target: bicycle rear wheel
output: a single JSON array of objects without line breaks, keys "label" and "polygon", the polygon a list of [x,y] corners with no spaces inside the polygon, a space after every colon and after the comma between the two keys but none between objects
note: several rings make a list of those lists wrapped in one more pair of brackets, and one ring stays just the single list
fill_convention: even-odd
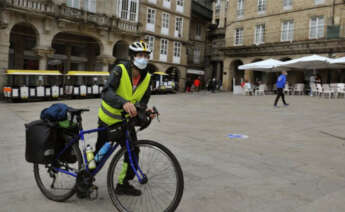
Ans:
[{"label": "bicycle rear wheel", "polygon": [[124,162],[124,155],[127,150],[123,148],[113,158],[108,170],[107,186],[110,197],[115,207],[120,211],[150,212],[161,211],[174,211],[180,203],[183,193],[184,186],[183,173],[178,161],[174,155],[165,147],[157,142],[146,140],[137,141],[136,147],[138,147],[140,151],[139,156],[139,166],[148,179],[147,184],[141,184],[136,177],[129,183],[136,188],[141,190],[142,194],[139,196],[117,195],[115,191],[119,176],[122,170],[122,166]]},{"label": "bicycle rear wheel", "polygon": [[75,194],[76,177],[57,171],[56,168],[59,168],[76,174],[81,167],[83,163],[82,156],[78,144],[73,144],[71,148],[72,148],[72,154],[76,156],[77,160],[73,163],[62,162],[60,161],[56,161],[52,164],[34,164],[34,176],[37,184],[42,193],[49,199],[55,201],[61,202],[65,201]]}]

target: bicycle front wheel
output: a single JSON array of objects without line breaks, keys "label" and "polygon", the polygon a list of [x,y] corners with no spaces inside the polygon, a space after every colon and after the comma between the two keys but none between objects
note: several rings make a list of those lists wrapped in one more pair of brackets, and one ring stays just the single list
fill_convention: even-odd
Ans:
[{"label": "bicycle front wheel", "polygon": [[64,161],[56,161],[52,164],[34,164],[34,176],[37,184],[42,193],[49,199],[55,201],[61,202],[65,201],[71,197],[75,193],[76,177],[58,171],[55,169],[59,168],[64,170],[70,172],[77,174],[81,167],[83,163],[82,156],[78,144],[73,144],[72,147],[71,154],[75,156],[77,160],[72,163]]},{"label": "bicycle front wheel", "polygon": [[[118,183],[119,176],[123,174],[123,167],[125,154],[127,149],[123,148],[114,156],[108,170],[107,186],[110,197],[114,205],[119,211],[148,212],[174,211],[178,206],[182,198],[184,186],[183,173],[178,161],[174,155],[165,147],[157,142],[146,140],[140,140],[135,145],[139,150],[139,166],[147,178],[147,182],[143,184],[140,183],[136,177],[129,181],[130,184],[141,191],[141,196],[135,196],[119,194],[116,191],[116,187]],[[127,168],[131,169],[130,164]]]}]

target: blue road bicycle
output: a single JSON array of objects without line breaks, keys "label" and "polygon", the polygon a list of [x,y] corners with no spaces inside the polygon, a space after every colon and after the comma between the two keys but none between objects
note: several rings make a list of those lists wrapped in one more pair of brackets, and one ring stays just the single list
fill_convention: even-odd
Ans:
[{"label": "blue road bicycle", "polygon": [[[88,109],[69,109],[69,113],[72,121],[76,123],[77,129],[73,136],[70,136],[68,141],[62,151],[58,153],[55,159],[48,164],[34,164],[34,175],[38,186],[43,194],[50,200],[61,202],[65,201],[81,190],[86,191],[90,199],[97,199],[97,188],[93,183],[97,174],[119,146],[121,146],[113,158],[109,166],[107,176],[107,189],[114,206],[120,211],[139,211],[143,212],[168,211],[175,211],[179,204],[183,194],[184,184],[183,173],[178,161],[171,151],[161,144],[157,142],[148,140],[137,140],[135,136],[131,136],[130,127],[134,119],[126,117],[125,113],[122,113],[122,122],[116,124],[108,127],[88,130],[83,130],[81,113],[88,111]],[[86,144],[84,135],[98,132],[105,130],[113,132],[117,130],[125,135],[125,143],[121,145],[112,141],[112,147],[104,156],[94,169],[89,169],[86,154]],[[115,190],[119,177],[123,172],[123,168],[124,158],[126,154],[129,156],[129,166],[133,171],[136,177],[129,181],[134,187],[141,190],[141,196],[119,195]],[[152,120],[149,114],[159,114],[155,106],[153,111],[149,112],[142,110],[147,122],[138,130],[142,130],[149,126]],[[74,156],[75,160],[67,160],[62,157],[67,151]],[[139,148],[139,158],[137,158],[133,152],[134,148]]]}]

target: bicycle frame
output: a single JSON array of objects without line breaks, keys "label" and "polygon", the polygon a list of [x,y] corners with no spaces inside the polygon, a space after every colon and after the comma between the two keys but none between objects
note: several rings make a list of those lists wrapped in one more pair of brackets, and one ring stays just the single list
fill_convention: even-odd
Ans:
[{"label": "bicycle frame", "polygon": [[[106,130],[107,130],[106,126],[105,128],[99,128],[88,130],[80,130],[78,136],[77,136],[70,141],[60,153],[56,156],[55,160],[56,160],[69,148],[74,144],[79,142],[80,139],[82,142],[83,148],[82,154],[83,160],[83,164],[88,173],[89,172],[90,172],[86,155],[85,139],[84,135]],[[139,166],[138,161],[134,153],[132,156],[132,152],[130,146],[130,138],[127,126],[125,132],[126,139],[125,142],[130,162],[130,165],[133,171],[137,177],[140,183],[144,183],[146,177],[143,173]],[[99,172],[105,163],[117,148],[119,145],[118,143],[114,145],[111,148],[101,160],[94,170],[91,171],[91,175],[94,176]],[[77,177],[77,173],[70,172],[62,169],[60,168],[53,168],[56,170],[63,173],[70,175],[74,177]],[[128,121],[124,120],[125,124],[126,125]],[[138,170],[135,168],[137,166]]]}]

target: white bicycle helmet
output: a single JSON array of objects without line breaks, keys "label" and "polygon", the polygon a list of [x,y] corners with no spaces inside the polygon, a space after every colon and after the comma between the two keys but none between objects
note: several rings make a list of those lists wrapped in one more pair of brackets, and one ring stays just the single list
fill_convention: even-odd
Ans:
[{"label": "white bicycle helmet", "polygon": [[151,51],[146,43],[142,41],[136,41],[138,42],[134,42],[129,46],[129,50],[136,53],[139,52],[145,52],[150,54],[151,52]]}]

